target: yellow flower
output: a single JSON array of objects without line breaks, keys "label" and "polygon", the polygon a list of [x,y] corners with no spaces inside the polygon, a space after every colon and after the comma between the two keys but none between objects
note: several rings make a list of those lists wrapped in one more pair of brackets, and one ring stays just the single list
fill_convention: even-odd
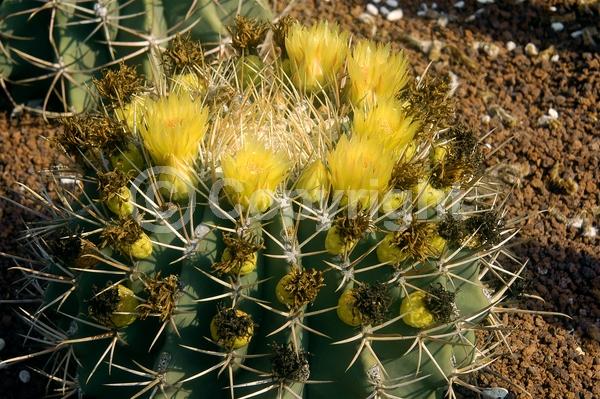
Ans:
[{"label": "yellow flower", "polygon": [[156,164],[162,166],[180,167],[184,165],[188,165],[198,156],[199,146],[207,130],[208,124],[208,110],[198,102],[194,102],[188,95],[180,95],[173,94],[154,100],[148,100],[143,113],[144,121],[139,127],[144,146]]},{"label": "yellow flower", "polygon": [[387,101],[367,110],[362,108],[357,109],[354,114],[353,125],[353,130],[354,134],[362,137],[367,137],[377,141],[387,150],[398,156],[402,155],[406,147],[414,137],[419,127],[419,123],[415,121],[409,116],[402,111],[401,106],[397,101]]},{"label": "yellow flower", "polygon": [[407,60],[403,53],[397,53],[392,51],[389,45],[376,44],[367,40],[362,40],[356,44],[348,60],[348,74],[350,79],[348,93],[351,102],[356,106],[360,104],[371,105],[392,99],[407,84],[409,77]]},{"label": "yellow flower", "polygon": [[195,97],[203,95],[206,93],[207,85],[206,81],[202,78],[196,73],[184,73],[175,75],[172,79],[171,85],[171,89],[174,93],[181,94],[189,94]]},{"label": "yellow flower", "polygon": [[289,167],[289,162],[282,156],[265,147],[260,143],[250,140],[233,156],[225,155],[221,161],[223,176],[225,180],[225,191],[232,204],[238,204],[253,213],[266,211],[271,205],[276,188],[286,177]]},{"label": "yellow flower", "polygon": [[348,49],[349,36],[347,32],[341,32],[337,25],[331,25],[326,22],[320,22],[310,27],[305,27],[299,24],[292,25],[286,36],[285,42],[287,53],[291,62],[292,80],[299,89],[311,92],[320,90],[335,81],[344,64]]},{"label": "yellow flower", "polygon": [[342,202],[352,206],[359,206],[365,209],[370,208],[388,188],[389,183],[394,163],[392,156],[378,142],[367,137],[354,136],[350,139],[343,135],[335,147],[327,156],[331,175],[331,186],[335,191],[335,195],[342,195]]},{"label": "yellow flower", "polygon": [[317,202],[327,195],[329,186],[329,178],[327,169],[321,160],[316,160],[309,165],[302,173],[297,181],[296,188],[299,192],[300,196],[306,200],[312,202]]},{"label": "yellow flower", "polygon": [[427,293],[421,291],[417,291],[408,295],[408,296],[403,299],[400,309],[400,314],[403,315],[402,320],[408,325],[415,328],[426,328],[432,325],[435,320],[435,316],[427,309],[425,301]]}]

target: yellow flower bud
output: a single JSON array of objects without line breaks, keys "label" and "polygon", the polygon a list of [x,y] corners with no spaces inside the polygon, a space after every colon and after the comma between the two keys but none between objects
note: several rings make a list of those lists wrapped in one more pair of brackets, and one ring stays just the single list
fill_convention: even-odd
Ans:
[{"label": "yellow flower bud", "polygon": [[285,274],[279,281],[276,286],[276,291],[275,289],[276,296],[279,302],[283,304],[291,307],[294,303],[294,299],[292,295],[285,287],[293,280],[294,276],[291,274]]},{"label": "yellow flower bud", "polygon": [[376,44],[368,40],[361,40],[355,46],[348,60],[348,73],[349,77],[348,96],[351,102],[356,106],[360,104],[370,106],[393,99],[400,90],[407,84],[409,77],[407,60],[403,53],[396,53],[392,51],[389,45]]},{"label": "yellow flower bud", "polygon": [[408,192],[389,192],[383,200],[381,209],[385,215],[393,212],[397,210],[404,205],[409,198]]},{"label": "yellow flower bud", "polygon": [[160,191],[163,197],[171,201],[180,202],[186,202],[188,199],[190,194],[194,192],[195,188],[195,178],[190,177],[191,173],[187,167],[180,167],[174,169],[173,173],[162,173],[158,175],[157,182],[160,188]]},{"label": "yellow flower bud", "polygon": [[[254,327],[252,323],[248,323],[248,326],[245,331],[236,336],[230,337],[224,337],[219,329],[219,324],[223,322],[219,313],[212,318],[210,325],[211,338],[216,342],[228,349],[238,349],[249,344],[252,338],[254,331]],[[233,310],[236,318],[240,319],[249,318],[248,314],[240,310]],[[233,311],[228,309],[224,312],[228,312]]]},{"label": "yellow flower bud", "polygon": [[449,145],[442,145],[435,147],[432,153],[432,164],[435,165],[442,163],[446,157],[449,151],[448,146]]},{"label": "yellow flower bud", "polygon": [[431,239],[430,246],[433,252],[434,252],[434,256],[439,257],[443,252],[446,246],[446,240],[437,234]]},{"label": "yellow flower bud", "polygon": [[[248,274],[255,270],[257,265],[257,252],[253,252],[248,258],[244,260],[239,270],[232,270],[235,274],[239,274],[241,276]],[[221,262],[228,262],[234,258],[232,255],[231,250],[229,247],[224,250],[221,260]]]},{"label": "yellow flower bud", "polygon": [[181,94],[186,93],[196,97],[202,96],[206,94],[207,87],[206,81],[200,77],[197,73],[184,73],[173,76],[171,83],[171,89],[173,93]]},{"label": "yellow flower bud", "polygon": [[320,22],[310,27],[305,27],[299,24],[295,24],[289,28],[285,40],[286,50],[291,63],[292,80],[298,89],[313,92],[321,90],[329,85],[334,84],[344,64],[348,48],[349,36],[347,32],[342,32],[337,25],[326,22]]},{"label": "yellow flower bud", "polygon": [[131,200],[131,193],[128,187],[123,186],[119,189],[117,193],[105,201],[106,206],[115,214],[121,218],[133,214],[134,207],[130,200]]},{"label": "yellow flower bud", "polygon": [[256,55],[244,55],[237,60],[236,65],[236,74],[238,81],[244,89],[256,85],[260,82],[262,71],[264,67],[264,63],[261,58]]},{"label": "yellow flower bud", "polygon": [[435,208],[439,204],[446,198],[447,194],[447,190],[436,189],[430,185],[427,181],[423,180],[416,185],[412,189],[412,193],[415,199],[418,195],[418,199],[417,206],[420,208],[428,207],[429,208]]},{"label": "yellow flower bud", "polygon": [[357,239],[349,240],[346,238],[341,236],[338,226],[332,226],[328,231],[325,240],[325,247],[328,253],[333,255],[337,255],[349,252],[356,243]]},{"label": "yellow flower bud", "polygon": [[135,144],[129,143],[125,149],[122,152],[120,151],[115,152],[110,158],[110,162],[114,169],[120,170],[126,174],[131,172],[138,173],[144,169],[145,162],[142,155]]},{"label": "yellow flower bud", "polygon": [[348,289],[342,293],[338,301],[337,314],[340,320],[346,324],[354,327],[361,325],[362,319],[360,313],[355,306],[356,299],[352,289]]},{"label": "yellow flower bud", "polygon": [[[120,284],[117,286],[119,301],[110,318],[112,324],[117,328],[123,328],[133,323],[137,319],[136,309],[139,304],[139,300],[135,296],[132,290]],[[128,314],[114,314],[116,313],[130,313]]]},{"label": "yellow flower bud", "polygon": [[318,202],[328,194],[329,182],[328,172],[325,166],[321,160],[316,160],[309,165],[301,174],[296,185],[296,188],[299,192],[300,196],[304,199],[311,202]]},{"label": "yellow flower bud", "polygon": [[401,304],[400,313],[404,322],[408,325],[415,328],[426,328],[432,325],[435,320],[435,316],[427,309],[425,301],[428,294],[421,291],[416,291],[404,298]]},{"label": "yellow flower bud", "polygon": [[153,250],[152,243],[149,237],[145,233],[141,233],[139,237],[134,243],[129,245],[125,244],[121,245],[121,250],[125,253],[137,259],[145,259],[151,256]]},{"label": "yellow flower bud", "polygon": [[394,242],[394,233],[388,233],[383,239],[381,243],[377,246],[376,252],[379,262],[393,264],[391,265],[396,265],[402,262],[408,258],[410,254],[403,250],[399,248]]},{"label": "yellow flower bud", "polygon": [[300,269],[295,267],[280,279],[276,286],[275,291],[276,296],[279,302],[291,309],[298,309],[314,301],[319,291],[323,286],[323,272],[313,269]]}]

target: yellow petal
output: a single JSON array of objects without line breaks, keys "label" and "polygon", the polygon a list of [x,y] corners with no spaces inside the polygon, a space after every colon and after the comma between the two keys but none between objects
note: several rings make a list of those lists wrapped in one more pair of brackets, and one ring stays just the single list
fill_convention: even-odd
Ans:
[{"label": "yellow petal", "polygon": [[208,110],[199,103],[194,101],[186,94],[179,95],[173,93],[167,97],[162,97],[155,100],[147,100],[143,114],[144,118],[143,123],[138,127],[144,146],[156,164],[162,166],[178,166],[191,164],[198,155],[200,144],[208,128]]},{"label": "yellow petal", "polygon": [[394,165],[394,160],[391,154],[376,141],[366,137],[354,136],[350,139],[343,135],[333,150],[327,156],[331,175],[331,185],[334,190],[334,195],[343,197],[345,202],[350,206],[359,206],[365,209],[370,208],[388,189],[391,175]]},{"label": "yellow petal", "polygon": [[287,33],[285,43],[291,66],[292,79],[295,85],[301,90],[312,92],[320,90],[333,83],[343,67],[348,49],[349,34],[340,30],[337,25],[326,22],[320,22],[310,27],[305,27],[299,24],[292,25]]},{"label": "yellow petal", "polygon": [[368,40],[361,40],[355,46],[348,60],[348,70],[349,80],[348,95],[350,100],[355,106],[362,105],[370,106],[393,99],[400,90],[407,84],[409,77],[407,60],[403,53],[393,52],[389,45],[376,44]]},{"label": "yellow petal", "polygon": [[287,159],[261,144],[250,140],[233,156],[227,155],[223,156],[221,162],[225,186],[224,189],[232,204],[237,204],[253,213],[265,212],[271,205],[276,188],[283,182],[287,175],[289,167]]}]

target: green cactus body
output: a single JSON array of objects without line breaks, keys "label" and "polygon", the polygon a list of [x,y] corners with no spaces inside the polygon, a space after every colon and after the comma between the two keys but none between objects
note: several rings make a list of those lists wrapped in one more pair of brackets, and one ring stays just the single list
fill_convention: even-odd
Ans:
[{"label": "green cactus body", "polygon": [[[11,82],[14,89],[8,94],[16,105],[41,98],[42,106],[31,110],[51,111],[60,113],[81,112],[98,106],[91,79],[98,77],[101,69],[122,62],[132,65],[141,65],[140,69],[148,78],[158,81],[161,52],[178,33],[184,34],[188,32],[196,39],[208,46],[214,46],[229,34],[225,27],[232,23],[235,15],[246,15],[270,21],[272,15],[268,6],[262,1],[174,1],[163,4],[163,0],[139,0],[57,1],[45,4],[36,1],[4,0],[0,6],[0,79]],[[28,90],[17,90],[25,86]]]},{"label": "green cactus body", "polygon": [[[157,63],[153,82],[147,82],[138,114],[105,115],[120,128],[100,134],[106,126],[116,126],[95,115],[96,126],[76,117],[59,142],[81,162],[83,194],[63,193],[65,198],[77,198],[76,204],[51,203],[58,219],[30,237],[37,248],[61,247],[64,251],[38,250],[41,267],[23,268],[34,279],[48,280],[42,311],[53,324],[32,327],[46,345],[33,356],[51,353],[63,361],[48,374],[75,376],[68,382],[75,390],[99,399],[114,397],[188,399],[205,398],[401,398],[438,399],[493,356],[494,341],[478,339],[478,331],[496,328],[495,312],[505,289],[519,277],[499,263],[505,242],[516,232],[497,219],[500,194],[480,167],[481,156],[475,136],[450,122],[451,116],[411,106],[423,95],[446,97],[426,76],[418,85],[395,71],[407,63],[389,48],[366,42],[349,49],[349,36],[326,24],[310,27],[274,25],[276,42],[285,44],[286,59],[264,59],[260,77],[252,86],[239,81],[237,68],[245,52],[226,59],[209,59],[181,51],[196,48],[180,41],[168,69]],[[367,113],[383,101],[399,102],[416,124],[394,131],[375,122],[361,133],[353,127],[353,110],[362,107]],[[204,90],[169,89],[163,85],[183,70],[196,72]],[[243,39],[261,36],[261,26],[237,19],[236,49],[248,49]],[[426,175],[428,185],[449,197],[432,202],[409,197],[422,186]],[[135,144],[140,153],[134,169],[108,161]],[[292,63],[289,82],[276,79],[282,62]],[[165,186],[171,174],[187,181],[170,192]],[[443,160],[430,156],[437,143],[445,143]],[[410,136],[411,159],[405,159],[397,143],[404,145]],[[117,200],[126,197],[132,208],[120,213]],[[393,189],[403,192],[394,203],[384,202]],[[105,97],[108,105],[123,106],[120,98]],[[178,14],[182,3],[164,12]],[[0,361],[0,368],[23,359]],[[205,2],[219,20],[224,16]]]}]

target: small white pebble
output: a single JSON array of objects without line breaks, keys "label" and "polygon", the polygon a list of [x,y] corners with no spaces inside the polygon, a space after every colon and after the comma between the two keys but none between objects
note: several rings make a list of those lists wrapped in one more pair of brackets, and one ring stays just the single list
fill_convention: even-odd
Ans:
[{"label": "small white pebble", "polygon": [[550,6],[549,9],[551,12],[555,12],[557,11],[557,7],[553,6]]},{"label": "small white pebble", "polygon": [[571,220],[569,224],[573,227],[578,229],[582,227],[583,225],[583,220],[582,218],[577,216],[572,219]]},{"label": "small white pebble", "polygon": [[538,49],[536,45],[532,43],[528,43],[525,47],[525,52],[527,55],[534,56],[538,55],[539,53]]},{"label": "small white pebble", "polygon": [[481,120],[482,123],[487,125],[488,124],[490,123],[491,119],[491,117],[489,115],[485,114],[486,115],[482,115]]},{"label": "small white pebble", "polygon": [[364,12],[360,14],[358,18],[361,22],[374,25],[375,24],[375,20],[374,16],[366,12]]},{"label": "small white pebble", "polygon": [[482,46],[484,51],[488,56],[489,58],[493,59],[497,58],[500,52],[500,48],[496,45],[492,43],[486,43]]},{"label": "small white pebble", "polygon": [[386,2],[386,6],[387,5],[393,8],[398,7],[398,1],[396,0],[387,0]]},{"label": "small white pebble", "polygon": [[597,236],[598,232],[597,228],[595,227],[590,225],[585,228],[583,234],[584,237],[588,237],[593,238]]},{"label": "small white pebble", "polygon": [[552,119],[552,118],[547,115],[541,115],[537,120],[537,125],[540,126],[545,126],[549,125],[549,124]]},{"label": "small white pebble", "polygon": [[390,12],[388,8],[384,6],[383,5],[380,9],[380,12],[383,16],[387,16]]},{"label": "small white pebble", "polygon": [[499,387],[493,387],[489,388],[486,388],[482,389],[481,393],[484,399],[504,399],[508,396],[509,392],[507,389]]},{"label": "small white pebble", "polygon": [[557,54],[554,55],[550,58],[551,62],[558,62],[560,58],[561,57]]},{"label": "small white pebble", "polygon": [[31,379],[31,377],[30,373],[26,370],[21,370],[18,375],[19,380],[23,383],[29,383]]},{"label": "small white pebble", "polygon": [[564,24],[560,22],[553,22],[551,25],[552,29],[556,32],[560,32],[560,31],[564,30]]},{"label": "small white pebble", "polygon": [[73,185],[77,183],[78,181],[77,179],[66,177],[61,177],[60,180],[61,184],[66,185]]},{"label": "small white pebble", "polygon": [[573,32],[572,31],[571,36],[572,38],[576,38],[582,35],[583,33],[583,31],[582,30],[578,30]]},{"label": "small white pebble", "polygon": [[510,52],[511,52],[517,48],[516,43],[512,41],[508,41],[506,44],[506,49]]},{"label": "small white pebble", "polygon": [[454,73],[450,71],[448,73],[450,80],[448,96],[449,97],[453,96],[457,89],[460,84],[458,76]]},{"label": "small white pebble", "polygon": [[555,109],[551,108],[548,111],[548,116],[553,119],[558,119],[559,114],[558,113]]},{"label": "small white pebble", "polygon": [[366,7],[367,12],[373,15],[378,15],[379,13],[379,11],[377,7],[373,4],[369,3]]},{"label": "small white pebble", "polygon": [[447,25],[449,21],[447,16],[443,15],[437,19],[437,25],[443,28],[445,28]]},{"label": "small white pebble", "polygon": [[460,9],[464,8],[465,4],[465,2],[463,1],[459,1],[454,4],[454,7]]},{"label": "small white pebble", "polygon": [[5,348],[6,344],[5,340],[1,338],[0,339],[0,351],[1,351]]},{"label": "small white pebble", "polygon": [[389,21],[397,21],[403,18],[403,13],[402,9],[396,9],[388,14],[386,18]]},{"label": "small white pebble", "polygon": [[478,3],[483,4],[493,4],[494,2],[494,0],[477,0]]}]

